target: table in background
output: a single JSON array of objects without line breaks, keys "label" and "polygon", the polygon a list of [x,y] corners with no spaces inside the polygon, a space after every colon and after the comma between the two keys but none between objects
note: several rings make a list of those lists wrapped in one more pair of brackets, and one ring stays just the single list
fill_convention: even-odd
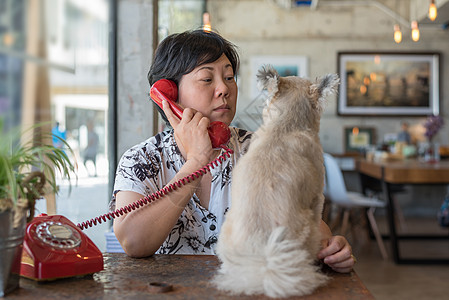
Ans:
[{"label": "table in background", "polygon": [[[211,282],[219,267],[219,262],[217,256],[205,255],[155,255],[151,257],[139,259],[130,258],[126,254],[118,253],[105,253],[104,258],[104,270],[93,275],[80,278],[63,279],[51,282],[37,283],[31,280],[23,278],[20,281],[20,288],[7,296],[8,299],[128,299],[186,299],[272,299],[264,296],[232,296],[214,288]],[[311,295],[300,297],[293,297],[287,299],[374,299],[355,273],[342,274],[329,271],[330,279],[327,285],[318,289]],[[151,292],[148,285],[154,282],[171,285],[174,290],[164,293]]]},{"label": "table in background", "polygon": [[[388,203],[388,222],[393,255],[393,258],[396,263],[433,263],[437,264],[444,263],[449,263],[449,259],[415,258],[404,259],[400,255],[398,245],[398,240],[414,240],[449,239],[449,230],[447,235],[416,235],[412,234],[402,235],[398,235],[394,219],[395,214],[392,193],[393,185],[404,184],[421,185],[444,184],[449,184],[449,160],[444,160],[437,162],[421,162],[415,159],[411,159],[388,161],[368,161],[364,159],[360,159],[356,162],[358,173],[380,180],[384,196]],[[362,180],[362,188],[365,188],[364,180]]]}]

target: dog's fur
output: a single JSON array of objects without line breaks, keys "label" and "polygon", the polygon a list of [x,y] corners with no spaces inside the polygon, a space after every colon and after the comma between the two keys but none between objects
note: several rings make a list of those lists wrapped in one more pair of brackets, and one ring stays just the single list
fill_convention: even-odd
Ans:
[{"label": "dog's fur", "polygon": [[324,175],[323,154],[318,135],[321,115],[325,101],[324,97],[335,91],[339,81],[337,75],[329,74],[313,83],[300,77],[282,77],[270,66],[264,66],[257,75],[259,83],[268,90],[267,106],[264,110],[264,124],[254,133],[252,141],[247,153],[239,160],[233,172],[232,187],[232,204],[220,233],[217,249],[217,253],[222,264],[214,282],[219,289],[226,290],[236,294],[265,294],[271,297],[284,297],[309,294],[317,287],[324,284],[327,278],[319,269],[316,263],[316,257],[320,248],[321,234],[319,230],[324,199],[323,193]]}]

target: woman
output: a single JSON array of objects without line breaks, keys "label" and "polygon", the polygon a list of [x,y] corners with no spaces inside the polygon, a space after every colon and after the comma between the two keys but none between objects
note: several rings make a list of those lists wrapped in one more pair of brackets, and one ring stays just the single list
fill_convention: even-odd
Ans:
[{"label": "woman", "polygon": [[[123,207],[160,189],[168,184],[173,183],[199,169],[220,155],[220,150],[212,149],[207,129],[210,122],[219,121],[229,125],[233,119],[236,111],[237,89],[235,77],[239,64],[239,59],[235,46],[216,33],[197,30],[171,35],[162,41],[155,53],[154,60],[148,75],[150,85],[162,78],[173,80],[178,85],[178,103],[184,110],[181,121],[174,115],[167,104],[163,102],[163,111],[159,110],[164,120],[172,126],[172,130],[162,132],[128,150],[123,156],[118,167],[111,209]],[[251,134],[243,129],[231,128],[231,138],[227,146],[235,153],[219,166],[202,177],[183,186],[168,194],[162,199],[115,219],[114,224],[114,231],[123,248],[128,255],[135,257],[143,257],[158,253],[197,254],[214,254],[214,249],[225,214],[231,203],[230,193],[232,169],[240,156],[244,154],[250,142]],[[344,237],[332,235],[327,225],[322,221],[323,248],[317,256],[337,272],[350,272],[354,264],[354,258],[351,253],[351,247]]]}]

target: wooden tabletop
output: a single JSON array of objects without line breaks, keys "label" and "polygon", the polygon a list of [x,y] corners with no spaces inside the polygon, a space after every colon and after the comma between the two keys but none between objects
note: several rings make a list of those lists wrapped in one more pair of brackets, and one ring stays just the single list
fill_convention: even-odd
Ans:
[{"label": "wooden tabletop", "polygon": [[449,183],[449,160],[444,160],[437,162],[422,162],[416,159],[410,159],[387,161],[368,161],[364,159],[359,159],[356,164],[358,171],[369,176],[379,179],[383,179],[385,182],[397,184],[445,184]]},{"label": "wooden tabletop", "polygon": [[[95,274],[79,278],[62,279],[50,282],[38,283],[29,279],[21,278],[20,283],[20,288],[8,295],[6,299],[31,299],[35,300],[44,299],[144,299],[148,298],[155,299],[273,299],[264,296],[240,297],[233,296],[215,289],[211,281],[219,266],[218,257],[207,255],[155,255],[151,257],[140,259],[133,259],[121,253],[105,253],[104,258],[104,270]],[[327,285],[316,290],[314,294],[307,296],[287,299],[374,299],[370,293],[360,280],[356,273],[341,274],[328,271],[331,278]],[[163,292],[166,286],[173,288],[171,291]]]}]

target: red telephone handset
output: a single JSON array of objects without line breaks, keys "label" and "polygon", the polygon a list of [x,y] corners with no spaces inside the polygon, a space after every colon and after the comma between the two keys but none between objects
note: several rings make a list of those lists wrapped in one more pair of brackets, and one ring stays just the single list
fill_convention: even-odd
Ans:
[{"label": "red telephone handset", "polygon": [[103,270],[103,257],[101,252],[89,238],[83,233],[79,227],[63,216],[57,215],[50,216],[43,214],[35,217],[27,226],[23,244],[23,248],[20,272],[21,276],[39,281],[52,280],[60,278],[90,274]]},{"label": "red telephone handset", "polygon": [[[175,102],[178,97],[178,93],[176,84],[172,80],[162,79],[155,82],[152,86],[150,90],[150,96],[153,101],[162,109],[162,100],[164,99],[168,102],[171,109],[177,117],[181,119],[183,111]],[[210,123],[208,130],[209,135],[212,143],[212,148],[219,148],[224,145],[229,141],[231,133],[229,127],[224,123],[219,121],[215,121]]]}]

